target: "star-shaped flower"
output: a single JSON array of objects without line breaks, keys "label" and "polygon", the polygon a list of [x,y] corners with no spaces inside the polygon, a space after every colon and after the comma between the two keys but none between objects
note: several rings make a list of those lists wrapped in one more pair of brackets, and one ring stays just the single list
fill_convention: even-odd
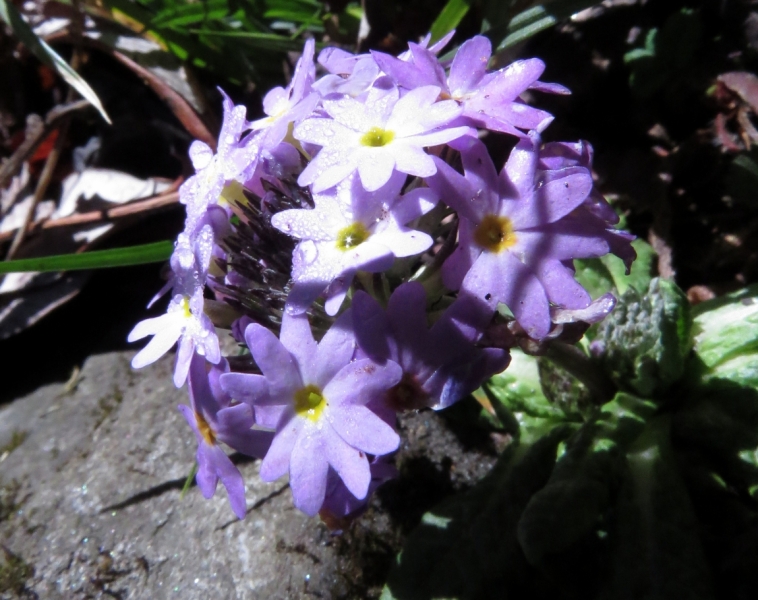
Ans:
[{"label": "star-shaped flower", "polygon": [[506,351],[494,348],[480,349],[460,334],[457,327],[447,322],[452,316],[444,314],[431,329],[427,326],[425,290],[420,283],[411,282],[400,285],[392,294],[385,312],[376,300],[363,291],[358,291],[354,296],[351,309],[354,315],[356,336],[360,349],[370,358],[380,364],[391,359],[403,368],[403,379],[386,394],[385,400],[394,411],[401,411],[426,407],[440,409],[451,405],[478,388],[483,381],[506,367],[510,357]]},{"label": "star-shaped flower", "polygon": [[573,166],[545,171],[538,169],[540,138],[533,131],[528,138],[522,139],[513,151],[499,177],[484,145],[473,137],[461,140],[457,147],[461,152],[465,176],[438,160],[438,174],[428,182],[459,214],[459,246],[443,266],[443,282],[451,289],[460,289],[474,296],[494,310],[499,302],[507,305],[530,336],[538,339],[546,336],[550,328],[550,304],[572,309],[586,308],[591,302],[590,296],[575,279],[571,261],[576,258],[600,257],[610,251],[605,229],[592,222],[582,222],[568,216],[586,200],[592,189],[592,177],[587,167]]},{"label": "star-shaped flower", "polygon": [[278,229],[301,240],[293,254],[293,278],[295,283],[287,301],[288,311],[296,313],[304,312],[319,295],[325,293],[327,300],[326,308],[328,315],[336,314],[357,271],[379,272],[388,269],[396,258],[419,254],[431,246],[433,240],[425,233],[407,228],[405,224],[431,210],[437,202],[437,195],[429,188],[418,188],[399,197],[405,177],[402,173],[395,173],[385,185],[374,192],[365,191],[354,174],[330,190],[314,196],[316,207],[311,210],[292,209],[273,215],[272,224]]},{"label": "star-shaped flower", "polygon": [[298,61],[290,83],[286,88],[276,87],[270,90],[263,99],[263,109],[266,117],[249,123],[251,130],[263,132],[259,142],[261,148],[270,151],[274,150],[285,138],[291,123],[297,122],[306,117],[314,110],[320,98],[318,94],[311,91],[315,75],[315,67],[313,61],[315,45],[314,40],[310,39],[306,41],[302,55]]},{"label": "star-shaped flower", "polygon": [[196,173],[180,186],[180,201],[187,206],[187,216],[185,231],[193,236],[208,207],[217,203],[222,195],[225,186],[239,177],[244,177],[243,173],[255,165],[259,151],[259,141],[253,133],[242,139],[242,133],[250,127],[246,119],[246,107],[241,105],[235,107],[230,98],[221,90],[223,97],[223,121],[216,153],[205,143],[197,140],[192,143],[189,149],[189,155]]},{"label": "star-shaped flower", "polygon": [[321,192],[337,184],[357,170],[364,188],[368,191],[375,191],[387,183],[395,170],[420,177],[428,177],[436,172],[434,161],[422,148],[446,143],[468,133],[468,127],[447,127],[462,111],[454,101],[436,102],[441,90],[433,85],[415,89],[401,98],[397,89],[388,91],[372,89],[363,103],[347,96],[339,99],[323,99],[322,106],[329,118],[309,118],[295,127],[294,135],[299,141],[315,144],[323,147],[298,178],[299,185],[313,185],[313,192]]},{"label": "star-shaped flower", "polygon": [[152,339],[132,360],[132,368],[141,368],[154,362],[169,350],[175,343],[179,342],[173,381],[178,388],[185,382],[192,357],[197,352],[214,365],[221,360],[218,338],[213,325],[205,313],[203,292],[214,245],[213,231],[210,225],[205,224],[194,241],[185,233],[180,234],[171,261],[173,274],[171,282],[172,294],[167,313],[162,316],[143,320],[134,327],[127,338],[131,342],[153,335]]},{"label": "star-shaped flower", "polygon": [[540,59],[530,59],[517,61],[504,68],[494,72],[488,72],[487,67],[492,53],[491,42],[485,36],[476,36],[463,43],[454,58],[448,76],[433,52],[418,44],[409,43],[408,55],[405,60],[378,52],[372,53],[379,67],[400,87],[411,90],[421,86],[431,85],[439,87],[443,98],[451,98],[461,105],[463,122],[522,137],[524,133],[518,130],[543,131],[554,119],[549,113],[530,106],[520,100],[520,96],[529,89],[565,94],[569,91],[562,86],[538,81],[546,66]]},{"label": "star-shaped flower", "polygon": [[220,441],[237,451],[256,458],[264,457],[273,439],[271,432],[253,430],[254,421],[252,408],[247,404],[232,404],[231,399],[219,385],[219,376],[229,370],[225,360],[208,370],[206,361],[200,355],[194,355],[189,372],[189,393],[191,406],[179,405],[180,410],[195,434],[198,445],[196,457],[198,465],[196,480],[203,496],[208,499],[214,495],[219,478],[227,491],[231,507],[238,518],[243,519],[246,513],[245,490],[242,475],[219,445]]},{"label": "star-shaped flower", "polygon": [[402,374],[401,368],[391,360],[380,366],[367,359],[353,360],[355,349],[351,315],[348,310],[336,321],[318,344],[314,341],[306,315],[283,315],[280,340],[259,324],[249,325],[244,336],[262,375],[234,373],[222,375],[221,384],[230,396],[254,404],[257,420],[264,425],[277,427],[274,440],[261,466],[261,479],[272,482],[288,472],[295,505],[306,514],[315,515],[324,503],[330,466],[334,470],[352,495],[359,500],[366,497],[372,478],[368,455],[383,455],[398,449],[399,437],[391,427],[366,405],[399,382]]}]

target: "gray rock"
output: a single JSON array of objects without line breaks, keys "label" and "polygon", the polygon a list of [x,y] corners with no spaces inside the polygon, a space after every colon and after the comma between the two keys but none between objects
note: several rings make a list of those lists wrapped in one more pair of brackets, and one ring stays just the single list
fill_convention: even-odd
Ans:
[{"label": "gray rock", "polygon": [[248,516],[239,522],[230,510],[223,485],[209,502],[193,486],[182,499],[181,491],[194,462],[195,439],[175,406],[187,402],[184,390],[176,390],[171,383],[171,358],[136,373],[128,364],[132,353],[115,353],[91,357],[84,365],[78,385],[68,394],[61,385],[49,385],[0,409],[0,597],[78,598],[121,598],[244,599],[376,597],[404,536],[432,504],[483,476],[494,457],[481,449],[466,450],[435,413],[427,412],[406,417],[400,427],[405,439],[398,460],[403,477],[382,487],[368,509],[343,536],[332,535],[318,519],[310,519],[293,508],[287,482],[265,483],[258,478],[259,462],[246,460],[238,463],[247,484]]}]

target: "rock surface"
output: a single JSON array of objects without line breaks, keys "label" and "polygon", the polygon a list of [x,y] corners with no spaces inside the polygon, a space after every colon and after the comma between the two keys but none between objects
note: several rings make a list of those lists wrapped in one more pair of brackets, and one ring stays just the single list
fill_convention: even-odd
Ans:
[{"label": "rock surface", "polygon": [[333,535],[318,519],[310,519],[293,508],[287,482],[263,483],[257,476],[259,463],[245,459],[238,464],[247,482],[248,515],[239,522],[229,508],[223,486],[209,502],[192,486],[182,499],[181,491],[194,462],[195,440],[175,406],[187,402],[184,391],[172,387],[170,357],[137,373],[128,366],[133,351],[93,356],[85,364],[75,388],[68,391],[62,384],[48,385],[0,409],[0,598],[35,597],[48,599],[111,598],[253,599],[328,598],[376,598],[405,534],[417,524],[422,513],[447,495],[478,480],[494,462],[494,453],[485,442],[464,446],[436,413],[428,412],[408,416],[401,424],[403,443],[397,459],[402,477],[383,486],[368,509],[342,536]]}]

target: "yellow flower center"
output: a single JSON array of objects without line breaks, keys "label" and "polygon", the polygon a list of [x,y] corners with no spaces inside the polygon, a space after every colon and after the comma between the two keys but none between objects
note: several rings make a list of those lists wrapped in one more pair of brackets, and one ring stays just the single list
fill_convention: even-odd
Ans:
[{"label": "yellow flower center", "polygon": [[327,403],[326,399],[323,395],[321,390],[315,385],[309,384],[296,392],[294,396],[295,404],[295,411],[297,415],[305,417],[314,422],[318,421]]},{"label": "yellow flower center", "polygon": [[215,435],[209,424],[201,414],[195,411],[195,416],[198,429],[204,440],[208,445],[215,445],[216,441]]},{"label": "yellow flower center", "polygon": [[219,198],[219,204],[233,205],[235,203],[243,206],[247,204],[248,201],[244,193],[242,184],[237,181],[232,181],[224,186]]},{"label": "yellow flower center", "polygon": [[184,296],[181,301],[180,306],[181,309],[185,318],[190,318],[192,315],[190,305],[190,299],[188,296]]},{"label": "yellow flower center", "polygon": [[488,251],[498,253],[514,245],[517,240],[511,220],[506,217],[488,214],[484,218],[474,232],[474,240],[476,244]]},{"label": "yellow flower center", "polygon": [[346,251],[355,247],[366,241],[370,236],[371,234],[363,224],[359,222],[356,222],[340,230],[337,235],[336,245],[339,250]]},{"label": "yellow flower center", "polygon": [[389,144],[394,140],[395,134],[393,131],[385,130],[378,127],[372,127],[361,137],[360,141],[361,145],[372,147],[381,147]]}]

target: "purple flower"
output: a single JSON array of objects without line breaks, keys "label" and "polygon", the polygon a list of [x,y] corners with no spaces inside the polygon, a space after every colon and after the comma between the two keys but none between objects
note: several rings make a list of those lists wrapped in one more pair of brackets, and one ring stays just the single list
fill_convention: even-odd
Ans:
[{"label": "purple flower", "polygon": [[428,188],[418,188],[399,197],[406,176],[396,171],[385,185],[374,192],[365,191],[354,174],[329,191],[314,196],[315,210],[297,209],[283,211],[273,216],[272,224],[281,231],[302,240],[294,250],[292,275],[295,283],[287,301],[288,311],[295,313],[304,312],[318,296],[325,292],[327,298],[326,309],[329,315],[336,314],[357,270],[379,272],[388,269],[396,258],[419,254],[431,246],[433,240],[425,233],[407,228],[403,225],[431,210],[437,202],[437,195]]},{"label": "purple flower", "polygon": [[[611,227],[619,222],[619,217],[598,190],[594,186],[586,200],[572,213],[571,218],[584,223],[592,222],[594,228],[598,231],[604,231],[603,236],[609,244],[610,252],[623,260],[628,274],[637,255],[631,243],[635,238],[633,234]],[[547,143],[540,152],[539,169],[552,170],[575,166],[579,166],[592,169],[593,148],[587,141],[580,141],[575,143],[561,142]]]},{"label": "purple flower", "polygon": [[557,93],[568,93],[567,89],[562,86],[537,81],[546,67],[540,59],[521,60],[495,72],[487,73],[487,67],[492,53],[491,42],[485,36],[476,36],[461,45],[452,63],[448,77],[434,54],[421,45],[410,43],[406,60],[377,52],[372,53],[378,65],[400,87],[411,90],[421,86],[433,85],[441,88],[442,98],[451,98],[461,105],[463,122],[523,137],[519,129],[543,131],[554,118],[549,113],[529,106],[519,99],[528,88]]},{"label": "purple flower", "polygon": [[221,359],[218,339],[213,325],[203,311],[204,303],[203,292],[214,244],[212,228],[207,223],[200,231],[194,241],[185,233],[180,234],[171,261],[173,274],[171,282],[172,294],[167,313],[159,317],[146,319],[136,325],[127,338],[130,343],[152,334],[152,339],[132,360],[132,367],[136,369],[153,363],[170,349],[175,343],[179,342],[174,377],[175,387],[181,387],[186,379],[192,357],[196,352],[206,357],[209,362],[217,364]]},{"label": "purple flower", "polygon": [[349,490],[334,469],[330,467],[327,478],[327,489],[323,505],[319,511],[319,515],[324,523],[333,531],[339,532],[345,528],[366,509],[369,497],[379,486],[390,479],[397,477],[397,469],[388,461],[386,456],[374,457],[370,462],[371,480],[366,498],[360,499],[356,498]]},{"label": "purple flower", "polygon": [[273,437],[271,433],[252,429],[254,421],[252,408],[246,404],[232,404],[229,395],[224,392],[219,383],[220,374],[228,371],[228,365],[225,360],[208,370],[206,361],[196,354],[192,359],[189,374],[189,393],[191,406],[179,405],[179,409],[194,432],[198,443],[197,455],[198,471],[196,477],[197,484],[206,500],[214,495],[219,478],[227,491],[231,508],[240,520],[246,515],[245,490],[242,475],[219,445],[221,441],[240,453],[260,459],[266,454]]},{"label": "purple flower", "polygon": [[572,309],[586,308],[592,299],[575,279],[571,261],[576,258],[600,257],[609,251],[605,228],[592,221],[584,222],[569,215],[586,200],[592,189],[592,178],[587,167],[576,166],[544,171],[538,168],[540,139],[533,131],[527,139],[522,139],[513,151],[499,177],[484,145],[474,138],[465,138],[456,145],[462,155],[465,177],[438,159],[438,174],[427,182],[459,213],[459,246],[443,266],[443,282],[451,289],[460,289],[474,296],[493,310],[503,302],[530,336],[537,339],[545,337],[550,329],[550,304]]},{"label": "purple flower", "polygon": [[329,467],[333,469],[353,496],[359,500],[366,497],[372,479],[368,455],[385,455],[397,449],[400,439],[393,429],[366,405],[399,382],[402,372],[398,365],[390,361],[380,366],[367,359],[353,361],[355,343],[351,325],[352,317],[348,311],[337,320],[318,344],[314,341],[306,316],[283,315],[280,340],[261,325],[253,324],[246,329],[245,339],[263,376],[234,373],[222,375],[221,384],[231,396],[254,404],[257,422],[265,426],[275,425],[277,434],[261,466],[261,479],[273,481],[289,472],[295,506],[307,514],[314,516],[323,505],[326,496]]},{"label": "purple flower", "polygon": [[386,184],[395,170],[425,178],[435,173],[436,168],[432,158],[423,151],[424,147],[446,143],[470,132],[467,127],[446,127],[450,122],[460,115],[461,109],[452,101],[437,102],[440,90],[435,85],[416,88],[400,99],[398,90],[387,91],[372,89],[364,102],[348,97],[332,100],[326,99],[322,101],[323,108],[330,118],[309,118],[295,127],[294,135],[298,140],[323,147],[299,177],[299,185],[313,185],[313,192],[320,192],[338,184],[357,169],[364,188],[372,192]]},{"label": "purple flower", "polygon": [[356,337],[360,348],[368,357],[380,364],[390,360],[398,363],[403,368],[403,376],[400,382],[386,394],[386,401],[393,410],[398,411],[428,407],[439,409],[449,406],[478,388],[483,381],[506,367],[510,357],[504,350],[492,348],[480,349],[462,335],[456,323],[457,315],[449,310],[429,330],[426,315],[426,295],[422,284],[410,282],[400,285],[391,296],[385,313],[376,300],[364,292],[358,291],[353,298],[352,311],[354,316]]}]

